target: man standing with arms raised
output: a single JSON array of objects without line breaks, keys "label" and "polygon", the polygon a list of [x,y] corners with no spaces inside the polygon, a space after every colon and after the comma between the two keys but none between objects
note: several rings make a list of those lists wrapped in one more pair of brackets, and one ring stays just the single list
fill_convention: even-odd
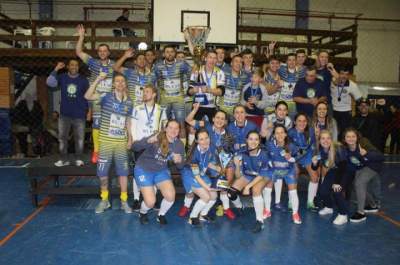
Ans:
[{"label": "man standing with arms raised", "polygon": [[[97,49],[97,54],[99,58],[95,59],[88,54],[83,51],[83,46],[85,34],[85,27],[81,24],[77,26],[77,30],[79,37],[76,46],[76,54],[86,65],[87,63],[90,73],[89,81],[91,85],[101,73],[106,73],[106,78],[100,81],[95,88],[98,94],[111,92],[112,88],[112,84],[113,72],[112,65],[115,63],[109,58],[110,54],[110,47],[106,44],[100,44]],[[92,163],[97,163],[98,158],[99,146],[99,136],[100,122],[101,110],[99,102],[94,101],[92,105],[92,132],[93,144]]]}]

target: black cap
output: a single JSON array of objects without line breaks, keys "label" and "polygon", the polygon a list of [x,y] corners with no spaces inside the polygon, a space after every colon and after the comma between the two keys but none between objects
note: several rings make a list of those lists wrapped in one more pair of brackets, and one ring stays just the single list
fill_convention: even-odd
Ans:
[{"label": "black cap", "polygon": [[359,106],[364,103],[368,105],[369,106],[370,105],[370,101],[366,98],[362,98],[357,102],[357,106]]}]

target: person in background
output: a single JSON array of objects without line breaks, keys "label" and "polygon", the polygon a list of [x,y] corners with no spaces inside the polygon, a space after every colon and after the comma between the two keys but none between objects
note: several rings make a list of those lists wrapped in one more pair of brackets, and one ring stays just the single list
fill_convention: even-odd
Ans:
[{"label": "person in background", "polygon": [[253,53],[250,49],[246,49],[242,51],[241,54],[243,61],[243,71],[249,74],[250,74],[255,70],[254,61],[254,57]]},{"label": "person in background", "polygon": [[305,63],[307,59],[307,55],[305,50],[303,49],[297,49],[296,52],[296,65],[299,67],[305,67]]},{"label": "person in background", "polygon": [[331,72],[334,68],[333,64],[329,62],[329,54],[326,50],[322,50],[318,52],[317,57],[316,63],[315,65],[317,69],[317,78],[323,82],[322,87],[325,92],[326,96],[327,94],[327,99],[328,105],[330,109],[330,114],[331,112],[331,104],[332,99],[331,98],[330,89],[332,77]]},{"label": "person in background", "polygon": [[[129,18],[130,12],[128,9],[123,9],[122,12],[121,16],[119,16],[116,20],[116,21],[121,22],[129,22]],[[136,34],[133,30],[129,28],[123,27],[122,30],[124,36],[131,37],[136,36]]]},{"label": "person in background", "polygon": [[355,82],[354,82],[349,79],[350,75],[350,70],[346,67],[341,67],[338,72],[334,69],[328,69],[331,73],[333,77],[331,85],[331,94],[333,109],[333,116],[337,123],[339,131],[339,137],[341,137],[343,131],[351,125],[352,113],[351,115],[352,107],[352,98],[356,101],[360,100],[362,95],[360,90]]},{"label": "person in background", "polygon": [[316,78],[316,71],[315,67],[306,67],[306,74],[305,78],[300,79],[296,84],[293,93],[293,99],[296,105],[297,112],[303,112],[307,114],[308,118],[311,118],[312,114],[313,114],[314,108],[319,101],[326,101],[327,95],[322,86],[323,82]]},{"label": "person in background", "polygon": [[154,50],[150,49],[149,49],[145,51],[145,55],[146,65],[147,68],[153,70],[155,59],[156,61],[156,54]]},{"label": "person in background", "polygon": [[383,136],[383,128],[380,121],[373,113],[370,113],[370,100],[363,98],[358,102],[357,107],[358,111],[356,115],[352,119],[351,126],[355,128],[362,136],[366,138],[377,148],[381,149],[381,143]]},{"label": "person in background", "polygon": [[89,86],[89,83],[85,76],[79,74],[79,63],[75,58],[68,61],[67,69],[67,73],[58,74],[57,72],[65,68],[65,64],[63,62],[59,62],[47,79],[46,83],[50,87],[54,88],[59,87],[61,91],[61,99],[59,125],[59,146],[60,158],[55,164],[55,166],[59,167],[71,164],[67,158],[69,133],[72,126],[74,134],[75,152],[75,166],[83,166],[84,164],[82,156],[84,147],[84,138],[86,121],[86,117],[88,109],[88,103],[84,96]]},{"label": "person in background", "polygon": [[225,49],[222,47],[217,47],[215,50],[217,54],[217,61],[216,66],[220,68],[222,71],[227,72],[230,70],[230,65],[225,62]]},{"label": "person in background", "polygon": [[275,106],[279,99],[280,95],[280,90],[283,86],[283,82],[280,77],[278,73],[278,71],[280,67],[280,63],[279,59],[275,56],[274,57],[273,55],[269,57],[269,61],[265,70],[264,68],[264,74],[265,72],[264,79],[264,83],[267,90],[268,94],[265,101],[267,105],[265,109],[266,114],[268,115],[273,113],[275,109]]}]

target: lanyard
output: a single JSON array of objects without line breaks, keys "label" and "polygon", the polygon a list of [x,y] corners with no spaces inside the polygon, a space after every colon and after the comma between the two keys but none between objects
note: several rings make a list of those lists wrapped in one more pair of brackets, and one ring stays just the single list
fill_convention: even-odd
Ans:
[{"label": "lanyard", "polygon": [[[340,102],[341,96],[342,94],[344,89],[344,85],[340,86],[339,86],[339,85],[338,83],[337,88],[338,99]],[[340,89],[338,88],[340,87],[342,89]]]},{"label": "lanyard", "polygon": [[152,109],[150,113],[150,116],[147,108],[147,106],[148,105],[144,104],[145,109],[147,118],[147,124],[149,125],[153,122],[152,118],[154,113],[155,108],[155,104],[154,104]]},{"label": "lanyard", "polygon": [[213,128],[213,133],[216,139],[215,145],[217,146],[215,147],[218,147],[222,145],[221,142],[221,138],[223,133],[220,134],[216,132],[214,126]]},{"label": "lanyard", "polygon": [[251,97],[256,97],[259,90],[259,87],[257,87],[254,89],[251,85],[250,89]]},{"label": "lanyard", "polygon": [[230,79],[232,84],[233,84],[234,89],[237,90],[238,90],[238,89],[241,85],[241,80],[240,78],[241,74],[239,71],[239,74],[235,82],[235,78],[233,76],[233,72],[231,71]]},{"label": "lanyard", "polygon": [[[200,150],[200,159],[199,163],[200,161],[201,170],[202,174],[204,171],[205,173],[208,166],[208,162],[207,164],[205,163],[209,161],[206,161],[206,159],[208,156],[208,150],[203,153],[202,154]],[[203,156],[204,154],[204,158]]]},{"label": "lanyard", "polygon": [[211,80],[214,74],[214,68],[210,76],[208,76],[207,71],[204,67],[204,72],[207,80],[207,84],[210,89],[211,87]]}]

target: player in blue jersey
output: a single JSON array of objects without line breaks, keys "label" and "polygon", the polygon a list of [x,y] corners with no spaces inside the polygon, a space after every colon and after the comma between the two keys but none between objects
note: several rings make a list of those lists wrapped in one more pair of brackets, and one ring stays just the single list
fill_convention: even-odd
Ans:
[{"label": "player in blue jersey", "polygon": [[218,178],[217,178],[221,171],[218,160],[218,155],[215,148],[212,147],[208,131],[204,128],[203,128],[196,131],[195,137],[196,143],[190,152],[188,161],[191,167],[193,176],[190,182],[190,188],[199,198],[195,204],[190,214],[189,223],[195,226],[199,226],[201,221],[213,221],[213,217],[208,214],[209,211],[215,203],[217,198],[217,192],[214,188],[216,187],[215,183]]},{"label": "player in blue jersey", "polygon": [[309,126],[309,122],[306,113],[300,112],[295,116],[295,126],[287,132],[290,138],[292,143],[295,144],[298,149],[299,153],[296,163],[297,165],[297,176],[300,170],[299,167],[304,167],[309,175],[310,179],[308,186],[307,209],[313,210],[317,209],[314,203],[314,199],[317,193],[318,185],[318,175],[316,171],[312,170],[311,165],[311,161],[315,147],[315,142],[316,142],[314,130],[313,128]]},{"label": "player in blue jersey", "polygon": [[[207,121],[196,121],[194,118],[196,114],[200,107],[200,103],[194,103],[192,112],[186,117],[186,122],[197,130],[203,127],[206,128],[209,133],[211,144],[215,149],[219,151],[223,150],[228,153],[233,154],[232,137],[234,137],[225,130],[227,122],[227,115],[224,111],[218,110],[213,118],[211,123]],[[218,216],[226,215],[231,220],[235,218],[234,212],[228,207],[229,201],[226,192],[222,191],[220,197],[225,209],[222,213],[217,211]],[[235,168],[233,161],[229,162],[225,170],[225,176],[230,184],[234,180]]]},{"label": "player in blue jersey", "polygon": [[272,180],[269,174],[269,160],[267,152],[261,149],[261,137],[257,131],[252,131],[248,133],[246,140],[246,150],[242,154],[241,167],[242,175],[237,179],[236,179],[228,192],[231,200],[234,201],[238,199],[241,192],[245,195],[252,193],[253,203],[256,215],[256,224],[253,230],[254,233],[260,232],[263,228],[263,217],[264,203],[262,195],[263,190],[267,183],[272,191]]},{"label": "player in blue jersey", "polygon": [[[269,174],[273,179],[275,181],[282,179],[285,181],[288,187],[289,201],[291,203],[293,212],[292,215],[293,222],[297,224],[301,224],[300,216],[298,212],[299,206],[299,201],[297,191],[296,166],[296,157],[298,153],[297,147],[290,142],[286,128],[282,125],[275,125],[273,132],[273,137],[267,144],[267,148],[270,160],[271,160],[271,169]],[[264,189],[265,208],[270,210],[270,197],[271,189]]]},{"label": "player in blue jersey", "polygon": [[165,215],[172,206],[175,200],[175,189],[171,179],[171,175],[168,166],[168,161],[173,162],[181,170],[184,166],[184,145],[179,139],[180,124],[175,120],[169,120],[166,125],[165,130],[153,136],[147,137],[133,143],[134,152],[143,151],[136,163],[134,171],[135,179],[140,189],[143,199],[140,210],[140,221],[143,225],[148,223],[147,213],[154,205],[156,200],[155,191],[153,186],[157,186],[164,198],[161,203],[160,209],[158,213],[157,221],[162,225],[168,224]]},{"label": "player in blue jersey", "polygon": [[[288,104],[284,101],[278,101],[275,106],[275,113],[269,115],[265,117],[262,124],[260,133],[262,137],[266,138],[266,141],[270,139],[273,130],[276,125],[283,125],[288,131],[292,126],[292,122],[288,115]],[[274,182],[275,196],[275,209],[284,209],[280,202],[281,198],[282,186],[283,184],[282,179],[278,179],[278,180]]]}]

